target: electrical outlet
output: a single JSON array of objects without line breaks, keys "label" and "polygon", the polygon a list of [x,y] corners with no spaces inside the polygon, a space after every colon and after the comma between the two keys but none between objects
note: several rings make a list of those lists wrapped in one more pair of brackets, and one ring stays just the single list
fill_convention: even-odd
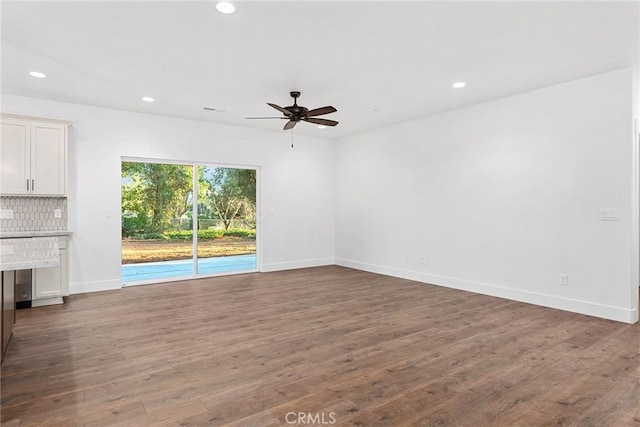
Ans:
[{"label": "electrical outlet", "polygon": [[561,274],[560,277],[560,285],[568,285],[568,275],[566,274]]},{"label": "electrical outlet", "polygon": [[280,254],[284,254],[284,249],[281,245],[278,249],[278,253]]},{"label": "electrical outlet", "polygon": [[13,213],[13,209],[0,209],[0,219],[12,219],[14,218]]},{"label": "electrical outlet", "polygon": [[55,209],[54,212],[54,218],[62,218],[62,210],[60,209]]}]

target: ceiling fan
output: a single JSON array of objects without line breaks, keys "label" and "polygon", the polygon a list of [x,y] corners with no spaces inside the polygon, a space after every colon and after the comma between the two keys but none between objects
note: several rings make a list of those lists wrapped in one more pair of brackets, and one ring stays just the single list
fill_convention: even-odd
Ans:
[{"label": "ceiling fan", "polygon": [[338,111],[332,106],[327,106],[310,110],[303,106],[297,106],[297,98],[302,94],[298,91],[291,91],[290,96],[294,98],[294,103],[292,106],[282,107],[272,103],[266,103],[271,107],[281,112],[285,116],[279,117],[248,117],[245,119],[286,119],[290,120],[284,125],[284,130],[292,129],[299,121],[304,121],[325,126],[336,126],[339,122],[327,119],[317,118],[317,116],[324,115]]}]

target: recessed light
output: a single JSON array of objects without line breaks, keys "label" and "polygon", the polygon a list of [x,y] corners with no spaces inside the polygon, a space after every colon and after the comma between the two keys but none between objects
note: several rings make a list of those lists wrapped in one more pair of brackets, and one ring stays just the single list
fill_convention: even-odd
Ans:
[{"label": "recessed light", "polygon": [[44,73],[36,71],[32,71],[28,73],[30,74],[29,75],[35,78],[39,78],[42,79],[48,77]]},{"label": "recessed light", "polygon": [[236,11],[234,5],[229,2],[217,2],[216,7],[217,11],[223,14],[232,14]]},{"label": "recessed light", "polygon": [[453,86],[451,87],[456,88],[462,88],[466,86],[466,83],[464,82],[457,82],[451,85]]},{"label": "recessed light", "polygon": [[324,129],[327,127],[324,125],[318,125],[317,128],[320,129]]},{"label": "recessed light", "polygon": [[144,102],[146,102],[151,103],[155,101],[155,99],[151,97],[146,96],[141,98]]}]

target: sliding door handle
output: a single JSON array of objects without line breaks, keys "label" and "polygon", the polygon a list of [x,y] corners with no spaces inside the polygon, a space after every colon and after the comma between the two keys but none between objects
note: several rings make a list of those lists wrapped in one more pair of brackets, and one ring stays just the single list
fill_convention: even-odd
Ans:
[{"label": "sliding door handle", "polygon": [[26,182],[27,182],[26,187],[27,185],[27,191],[29,191],[29,179],[27,179]]},{"label": "sliding door handle", "polygon": [[31,190],[32,192],[35,191],[34,179],[32,179],[31,182]]}]

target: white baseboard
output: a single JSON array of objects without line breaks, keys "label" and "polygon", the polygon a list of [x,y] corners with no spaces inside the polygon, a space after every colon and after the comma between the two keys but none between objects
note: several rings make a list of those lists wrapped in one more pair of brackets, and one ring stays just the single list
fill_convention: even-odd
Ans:
[{"label": "white baseboard", "polygon": [[467,291],[543,306],[627,323],[634,323],[638,321],[638,314],[636,310],[619,307],[610,306],[552,295],[538,293],[448,277],[434,275],[391,267],[338,258],[336,262],[337,265],[384,275]]},{"label": "white baseboard", "polygon": [[262,264],[261,272],[271,272],[285,270],[304,268],[323,266],[335,264],[335,258],[317,258],[319,259],[314,259],[291,261],[278,263],[274,263]]},{"label": "white baseboard", "polygon": [[[260,272],[269,272],[302,268],[315,267],[335,264],[335,258],[317,258],[319,259],[300,260],[287,262],[263,264]],[[99,281],[79,283],[70,283],[70,294],[76,294],[120,289],[123,287],[120,279]],[[205,278],[210,277],[220,276],[225,274],[217,274],[212,276],[192,277],[184,277],[176,279],[180,281],[184,280]],[[231,272],[228,274],[237,274],[251,272],[253,271],[244,271],[240,272]],[[156,283],[160,281],[151,281],[147,283],[137,283],[140,284]],[[172,281],[172,279],[163,279],[162,282]],[[132,286],[131,283],[126,286]]]},{"label": "white baseboard", "polygon": [[122,289],[122,284],[120,279],[115,279],[113,280],[98,281],[79,283],[70,283],[70,294],[76,294],[102,291],[109,290]]}]

